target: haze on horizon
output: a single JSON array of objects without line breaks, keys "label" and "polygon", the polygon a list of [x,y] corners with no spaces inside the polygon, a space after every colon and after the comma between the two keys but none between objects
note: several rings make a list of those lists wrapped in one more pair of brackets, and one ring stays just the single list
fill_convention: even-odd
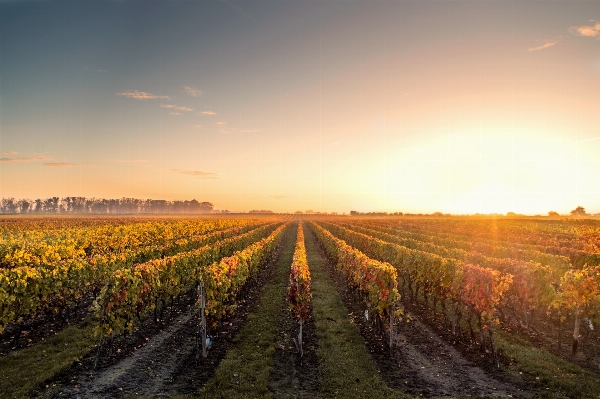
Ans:
[{"label": "haze on horizon", "polygon": [[595,1],[280,1],[225,0],[219,1],[105,1],[83,2],[0,1],[0,197],[41,198],[53,196],[124,197],[210,201],[219,209],[269,209],[279,213],[310,209],[323,212],[374,211],[429,213],[504,213],[545,214],[552,209],[564,215],[580,204],[590,213],[600,213],[600,4]]}]

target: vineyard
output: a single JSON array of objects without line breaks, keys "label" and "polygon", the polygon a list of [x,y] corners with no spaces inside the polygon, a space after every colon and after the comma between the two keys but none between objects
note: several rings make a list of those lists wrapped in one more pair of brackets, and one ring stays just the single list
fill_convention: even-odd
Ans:
[{"label": "vineyard", "polygon": [[227,216],[223,217],[7,217],[0,222],[0,397],[126,397],[137,396],[244,397],[328,397],[495,396],[600,398],[600,223],[594,220],[548,220],[544,219],[306,216],[302,219],[288,215]]}]

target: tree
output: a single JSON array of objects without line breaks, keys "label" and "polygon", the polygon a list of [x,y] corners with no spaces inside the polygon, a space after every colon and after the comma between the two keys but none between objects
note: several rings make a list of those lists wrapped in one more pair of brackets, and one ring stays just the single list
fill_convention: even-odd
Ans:
[{"label": "tree", "polygon": [[17,207],[17,206],[16,202],[14,198],[3,198],[1,201],[0,205],[1,207],[2,213],[7,214],[12,214],[16,213]]},{"label": "tree", "polygon": [[575,209],[570,212],[572,216],[586,216],[587,214],[584,207],[580,206],[577,206]]},{"label": "tree", "polygon": [[554,211],[549,211],[548,214],[548,216],[552,217],[556,217],[559,216],[558,212]]}]

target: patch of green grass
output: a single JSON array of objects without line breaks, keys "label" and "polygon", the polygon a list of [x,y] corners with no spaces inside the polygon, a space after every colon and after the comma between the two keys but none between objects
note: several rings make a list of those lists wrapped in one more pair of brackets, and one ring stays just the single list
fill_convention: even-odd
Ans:
[{"label": "patch of green grass", "polygon": [[288,228],[282,241],[282,251],[275,267],[274,277],[263,288],[259,304],[257,310],[249,315],[247,323],[242,330],[234,339],[235,345],[226,355],[217,368],[215,376],[200,392],[200,397],[211,398],[259,398],[272,396],[267,387],[272,367],[281,309],[285,298],[289,275],[289,270],[292,260],[294,249],[296,225],[292,224],[292,228]]},{"label": "patch of green grass", "polygon": [[324,261],[318,251],[314,237],[307,227],[305,237],[308,262],[311,275],[311,285],[313,313],[315,320],[319,345],[318,354],[321,360],[319,372],[321,380],[321,398],[392,398],[403,397],[403,393],[389,389],[379,374],[356,326],[350,321],[347,310],[343,304],[330,278],[326,273]]},{"label": "patch of green grass", "polygon": [[495,335],[496,346],[499,352],[515,360],[513,364],[509,367],[510,371],[533,383],[542,389],[539,397],[556,398],[579,398],[600,399],[600,380],[597,376],[575,364],[552,354],[545,349],[534,347],[529,343],[517,337],[499,331]]},{"label": "patch of green grass", "polygon": [[98,342],[98,338],[94,334],[95,320],[89,319],[80,324],[71,326],[54,336],[31,347],[23,349],[0,358],[0,398],[21,398],[26,396],[29,392],[38,387],[45,381],[53,377],[70,366],[92,350]]}]

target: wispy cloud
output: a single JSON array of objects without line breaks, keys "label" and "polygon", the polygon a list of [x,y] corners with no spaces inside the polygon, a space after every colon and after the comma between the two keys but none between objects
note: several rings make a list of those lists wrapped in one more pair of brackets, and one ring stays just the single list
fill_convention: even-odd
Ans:
[{"label": "wispy cloud", "polygon": [[178,173],[190,175],[200,178],[205,179],[219,179],[220,177],[217,173],[211,172],[196,171],[192,170],[171,169],[171,171]]},{"label": "wispy cloud", "polygon": [[231,128],[233,129],[228,129],[233,133],[255,133],[262,132],[262,130],[260,129],[247,129]]},{"label": "wispy cloud", "polygon": [[182,115],[182,113],[180,112],[175,112],[171,111],[173,112],[169,112],[169,115],[177,116],[178,115]]},{"label": "wispy cloud", "polygon": [[582,143],[594,141],[600,140],[600,137],[596,137],[592,138],[578,141],[575,143]]},{"label": "wispy cloud", "polygon": [[118,93],[116,93],[116,95],[136,99],[142,100],[155,99],[164,99],[169,100],[170,98],[169,96],[157,95],[141,91],[135,90],[131,91],[125,91]]},{"label": "wispy cloud", "polygon": [[185,106],[180,106],[173,104],[161,104],[160,107],[171,109],[178,111],[184,111],[186,112],[193,111],[193,109]]},{"label": "wispy cloud", "polygon": [[240,14],[249,19],[254,20],[251,15],[238,6],[226,0],[221,0],[221,2],[225,4],[239,12]]},{"label": "wispy cloud", "polygon": [[26,157],[6,158],[7,157],[0,158],[0,162],[28,162],[45,160],[49,160],[53,159],[45,156],[39,156],[37,157]]},{"label": "wispy cloud", "polygon": [[42,164],[45,166],[52,167],[74,167],[85,166],[82,164],[74,163],[54,162],[48,162],[50,163],[46,163]]},{"label": "wispy cloud", "polygon": [[537,47],[532,47],[528,48],[528,51],[537,51],[545,49],[552,47],[557,44],[557,41],[549,41],[542,45]]},{"label": "wispy cloud", "polygon": [[120,160],[117,162],[124,163],[128,163],[139,164],[149,162],[146,160]]},{"label": "wispy cloud", "polygon": [[217,115],[217,113],[212,111],[203,111],[199,114],[209,116],[213,116]]},{"label": "wispy cloud", "polygon": [[245,133],[255,133],[263,131],[260,129],[244,129],[229,127],[227,122],[221,121],[217,122],[216,123],[216,124],[219,129],[220,134],[224,134]]},{"label": "wispy cloud", "polygon": [[227,122],[221,121],[217,122],[216,123],[216,124],[219,130],[219,133],[224,135],[231,134],[231,129],[227,126]]},{"label": "wispy cloud", "polygon": [[[596,22],[593,26],[585,26],[587,25],[579,26],[574,26],[570,27],[569,32],[574,35],[580,36],[591,37],[600,37],[600,22]],[[596,21],[591,21],[594,22]]]},{"label": "wispy cloud", "polygon": [[201,90],[195,89],[188,86],[183,86],[183,90],[189,95],[193,97],[198,97],[202,95],[203,93]]},{"label": "wispy cloud", "polygon": [[0,152],[1,155],[16,155],[19,153],[15,151],[3,151],[5,152]]}]

